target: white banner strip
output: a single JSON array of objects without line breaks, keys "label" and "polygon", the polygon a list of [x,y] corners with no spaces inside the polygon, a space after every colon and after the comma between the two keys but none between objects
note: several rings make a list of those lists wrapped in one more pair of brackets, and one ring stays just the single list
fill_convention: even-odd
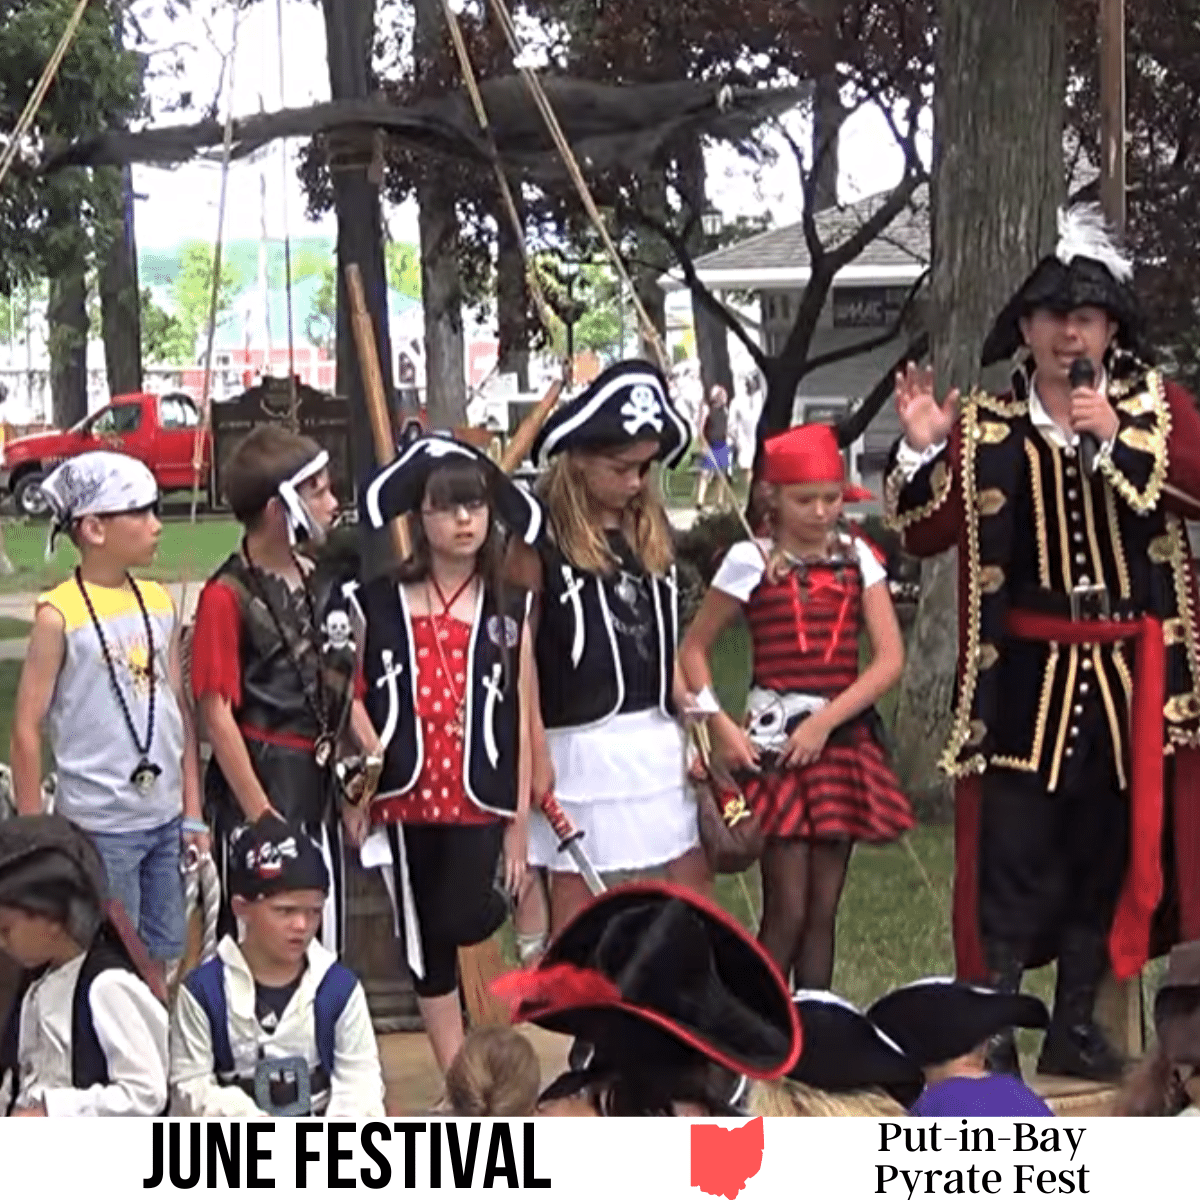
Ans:
[{"label": "white banner strip", "polygon": [[342,1195],[348,1190],[397,1189],[412,1193],[515,1190],[609,1200],[799,1197],[888,1197],[903,1200],[932,1195],[1083,1196],[1120,1200],[1175,1191],[1192,1195],[1200,1123],[1163,1119],[956,1120],[782,1119],[703,1122],[680,1119],[456,1121],[411,1118],[369,1123],[270,1120],[259,1122],[32,1120],[0,1122],[0,1153],[6,1196],[128,1197],[146,1192],[267,1190]]}]

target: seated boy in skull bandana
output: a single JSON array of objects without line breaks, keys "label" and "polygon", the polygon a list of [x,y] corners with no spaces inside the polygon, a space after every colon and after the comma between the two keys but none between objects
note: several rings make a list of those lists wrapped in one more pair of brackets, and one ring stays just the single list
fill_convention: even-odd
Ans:
[{"label": "seated boy in skull bandana", "polygon": [[107,917],[107,891],[102,861],[86,834],[61,816],[29,815],[0,821],[0,950],[18,963],[24,973],[13,1005],[0,1027],[0,1116],[160,1116],[167,1102],[167,1012],[138,972],[134,958]]},{"label": "seated boy in skull bandana", "polygon": [[357,978],[315,939],[331,880],[320,850],[301,829],[269,815],[232,833],[227,871],[233,909],[245,932],[241,942],[224,936],[214,957],[189,975],[179,992],[172,1020],[170,1078],[174,1116],[242,1118],[257,1115],[366,1119],[384,1116],[382,1071],[364,992]]}]

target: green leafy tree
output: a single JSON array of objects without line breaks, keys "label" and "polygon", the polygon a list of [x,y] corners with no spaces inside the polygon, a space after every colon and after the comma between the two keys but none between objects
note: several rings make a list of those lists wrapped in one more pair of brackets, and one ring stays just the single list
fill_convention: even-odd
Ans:
[{"label": "green leafy tree", "polygon": [[304,329],[309,341],[325,350],[331,356],[335,350],[337,321],[336,302],[336,268],[334,262],[327,262],[321,274],[321,281],[312,298],[309,311],[304,318]]},{"label": "green leafy tree", "polygon": [[421,299],[421,270],[418,247],[410,243],[393,243],[385,245],[385,262],[389,287],[404,296],[416,299]]},{"label": "green leafy tree", "polygon": [[[214,263],[214,248],[210,244],[191,240],[182,247],[180,272],[175,281],[172,295],[175,317],[179,323],[184,355],[179,361],[195,361],[201,333],[207,330],[212,302]],[[218,325],[230,313],[238,288],[234,269],[223,261],[217,296],[216,317]]]},{"label": "green leafy tree", "polygon": [[194,341],[190,342],[179,318],[162,307],[156,302],[150,289],[143,289],[141,295],[141,344],[143,360],[151,364],[164,365],[180,364],[191,360],[195,353]]}]

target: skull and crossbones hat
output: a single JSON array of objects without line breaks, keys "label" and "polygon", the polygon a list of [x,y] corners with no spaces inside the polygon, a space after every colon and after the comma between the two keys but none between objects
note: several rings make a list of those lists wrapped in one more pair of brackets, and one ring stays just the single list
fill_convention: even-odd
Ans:
[{"label": "skull and crossbones hat", "polygon": [[107,516],[144,511],[155,507],[159,501],[159,490],[154,476],[144,463],[127,455],[111,451],[91,451],[63,461],[41,484],[40,490],[51,510],[52,520],[47,549],[47,557],[52,556],[57,536],[85,516]]},{"label": "skull and crossbones hat", "polygon": [[542,466],[553,456],[565,450],[618,447],[644,440],[658,440],[658,457],[669,470],[679,466],[692,443],[693,431],[688,421],[671,401],[667,379],[652,363],[640,360],[625,360],[608,367],[584,391],[559,407],[545,422],[532,447],[534,465]]},{"label": "skull and crossbones hat", "polygon": [[269,813],[253,824],[244,825],[234,831],[230,842],[227,886],[231,895],[253,901],[281,893],[311,890],[327,892],[330,885],[329,872],[320,849],[301,828]]}]

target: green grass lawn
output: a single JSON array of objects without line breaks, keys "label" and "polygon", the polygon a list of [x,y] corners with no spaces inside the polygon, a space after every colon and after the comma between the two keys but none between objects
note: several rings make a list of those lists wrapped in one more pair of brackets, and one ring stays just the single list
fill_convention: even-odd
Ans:
[{"label": "green grass lawn", "polygon": [[33,624],[29,621],[0,615],[0,640],[24,638],[28,636]]},{"label": "green grass lawn", "polygon": [[[193,524],[186,519],[168,518],[164,526],[155,563],[139,575],[165,582],[204,579],[236,545],[240,529],[236,522],[226,519],[202,519]],[[15,574],[0,577],[0,592],[38,591],[53,586],[67,577],[77,561],[75,550],[66,537],[59,539],[54,559],[48,563],[44,560],[48,527],[45,521],[6,523],[3,528],[4,548],[15,569]]]}]

